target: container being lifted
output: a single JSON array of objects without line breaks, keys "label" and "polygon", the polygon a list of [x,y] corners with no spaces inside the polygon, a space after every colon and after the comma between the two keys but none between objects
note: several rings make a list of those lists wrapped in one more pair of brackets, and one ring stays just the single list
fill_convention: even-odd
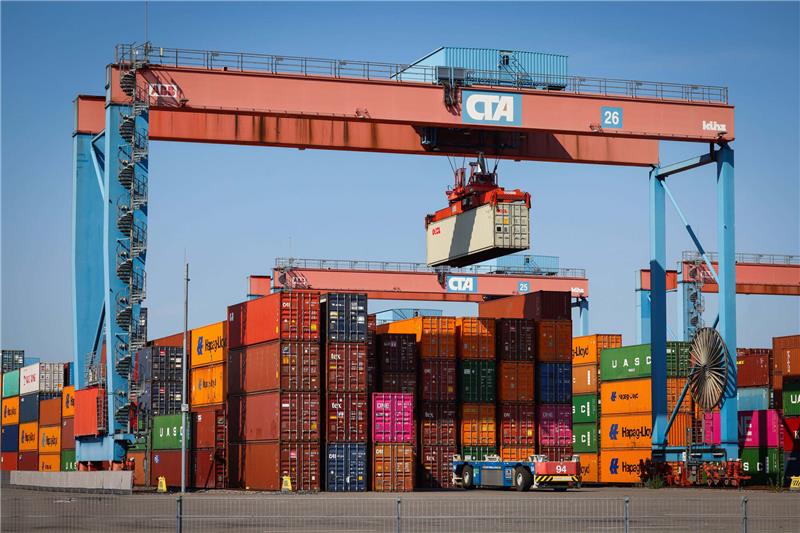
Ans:
[{"label": "container being lifted", "polygon": [[454,189],[447,191],[449,206],[427,216],[425,221],[426,233],[427,265],[463,267],[498,257],[529,249],[530,245],[530,194],[517,189],[508,191],[498,186],[496,169],[488,170],[483,154],[479,154],[477,162],[470,162],[470,172],[467,178],[465,168],[456,169]]}]

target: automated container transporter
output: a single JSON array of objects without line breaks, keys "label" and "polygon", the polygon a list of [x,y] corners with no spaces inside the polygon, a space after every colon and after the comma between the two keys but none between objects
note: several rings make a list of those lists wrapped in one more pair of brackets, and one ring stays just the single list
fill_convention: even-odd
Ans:
[{"label": "automated container transporter", "polygon": [[571,487],[580,487],[580,464],[578,456],[572,456],[568,461],[552,461],[543,455],[533,455],[521,461],[506,461],[495,455],[488,455],[482,460],[476,460],[470,456],[455,455],[452,462],[454,484],[465,489],[482,488],[514,488],[519,491],[524,492],[534,488],[552,488],[563,491]]}]

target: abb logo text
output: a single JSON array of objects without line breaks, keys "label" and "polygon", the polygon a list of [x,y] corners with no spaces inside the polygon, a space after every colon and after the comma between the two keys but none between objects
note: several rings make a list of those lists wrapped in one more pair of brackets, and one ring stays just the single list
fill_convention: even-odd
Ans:
[{"label": "abb logo text", "polygon": [[178,89],[176,85],[172,84],[150,84],[148,88],[149,88],[149,97],[167,97],[177,99],[178,97]]}]

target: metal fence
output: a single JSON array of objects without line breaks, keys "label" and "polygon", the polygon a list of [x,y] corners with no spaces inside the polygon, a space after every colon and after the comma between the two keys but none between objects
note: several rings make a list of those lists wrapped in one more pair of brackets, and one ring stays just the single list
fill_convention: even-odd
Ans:
[{"label": "metal fence", "polygon": [[751,498],[721,491],[712,496],[686,497],[675,491],[649,491],[639,496],[607,498],[565,494],[560,497],[537,493],[521,494],[504,491],[417,494],[399,497],[369,493],[356,497],[351,494],[303,495],[251,494],[195,494],[184,497],[167,495],[94,496],[16,490],[11,498],[3,493],[2,518],[3,531],[153,531],[202,532],[234,531],[251,532],[390,532],[394,533],[522,531],[533,532],[573,531],[580,532],[703,532],[745,533],[797,531],[800,518],[798,495],[765,493]]}]

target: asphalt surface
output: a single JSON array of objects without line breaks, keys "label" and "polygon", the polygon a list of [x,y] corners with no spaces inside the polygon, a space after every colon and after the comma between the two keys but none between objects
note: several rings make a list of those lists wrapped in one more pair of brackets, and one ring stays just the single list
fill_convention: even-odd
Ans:
[{"label": "asphalt surface", "polygon": [[[747,532],[800,531],[800,493],[706,489],[584,488],[569,492],[535,491],[524,493],[502,490],[419,492],[403,494],[370,493],[352,494],[332,493],[287,495],[230,491],[213,491],[186,494],[182,499],[183,531],[310,532],[510,532],[526,531],[559,532],[578,531],[625,532],[626,499],[629,532],[744,532],[743,500],[747,498]],[[1,531],[137,531],[177,531],[178,495],[137,492],[127,496],[78,494],[20,489],[1,486],[0,491]]]}]

